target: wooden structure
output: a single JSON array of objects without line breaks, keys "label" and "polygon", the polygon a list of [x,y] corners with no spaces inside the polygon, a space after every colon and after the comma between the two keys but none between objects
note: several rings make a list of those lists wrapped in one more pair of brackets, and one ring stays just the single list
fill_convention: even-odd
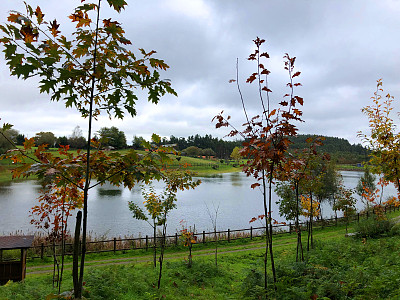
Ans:
[{"label": "wooden structure", "polygon": [[27,249],[31,247],[33,242],[34,237],[32,234],[27,236],[0,236],[0,250],[1,254],[4,250],[11,250],[20,249],[21,252],[20,257],[20,261],[3,261],[2,257],[0,257],[0,284],[4,284],[11,280],[16,281],[20,281],[24,280],[26,273],[26,265]]}]

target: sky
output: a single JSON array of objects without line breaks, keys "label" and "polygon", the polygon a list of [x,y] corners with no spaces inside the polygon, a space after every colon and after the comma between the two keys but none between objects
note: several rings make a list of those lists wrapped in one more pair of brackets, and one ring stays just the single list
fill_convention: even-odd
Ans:
[{"label": "sky", "polygon": [[[171,68],[161,74],[163,78],[170,79],[179,97],[168,95],[163,97],[158,105],[150,104],[142,93],[136,107],[138,114],[133,118],[127,115],[123,120],[111,119],[106,115],[100,117],[94,124],[94,130],[114,126],[125,132],[129,144],[135,135],[149,138],[153,132],[165,137],[186,137],[197,134],[223,138],[229,131],[225,128],[217,129],[211,119],[222,111],[231,117],[232,124],[239,128],[245,120],[236,84],[228,81],[236,78],[236,61],[239,67],[239,83],[249,115],[258,115],[262,110],[257,93],[257,86],[246,83],[246,78],[257,69],[255,63],[247,60],[248,55],[254,51],[254,40],[257,36],[265,40],[263,51],[268,52],[271,58],[264,64],[271,72],[268,79],[271,91],[271,106],[278,104],[287,92],[286,84],[289,78],[284,69],[283,57],[285,53],[296,57],[296,71],[302,72],[298,78],[302,86],[295,89],[295,94],[304,98],[303,123],[298,123],[299,133],[335,136],[347,139],[352,143],[362,143],[357,136],[358,130],[368,134],[368,120],[360,109],[370,104],[378,79],[383,78],[383,89],[395,97],[395,111],[399,111],[400,107],[397,103],[400,96],[400,0],[393,0],[222,0],[127,0],[128,6],[119,15],[110,10],[104,1],[101,19],[111,18],[120,22],[132,44],[130,49],[136,52],[138,48],[158,51],[155,57],[163,59]],[[51,102],[49,94],[39,94],[35,78],[25,81],[11,77],[2,53],[0,59],[0,122],[10,123],[25,136],[30,137],[41,131],[51,131],[57,136],[70,136],[75,126],[80,126],[83,131],[87,130],[87,119],[83,119],[74,109],[64,107],[64,103]],[[40,6],[48,21],[57,20],[64,35],[73,31],[67,17],[81,1],[26,0],[32,7]],[[4,24],[10,10],[24,11],[23,1],[11,0],[0,0],[0,23]],[[395,123],[399,119],[394,115]]]}]

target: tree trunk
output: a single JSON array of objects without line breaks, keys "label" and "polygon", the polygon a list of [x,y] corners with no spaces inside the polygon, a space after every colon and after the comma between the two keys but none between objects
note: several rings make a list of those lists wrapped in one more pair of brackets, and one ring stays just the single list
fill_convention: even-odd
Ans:
[{"label": "tree trunk", "polygon": [[76,218],[75,233],[74,237],[73,258],[73,267],[72,274],[73,278],[74,294],[75,298],[79,299],[78,294],[77,294],[79,290],[79,278],[78,274],[79,264],[78,266],[79,261],[79,257],[80,247],[79,248],[80,240],[80,233],[82,217],[82,211],[78,211],[77,214]]}]

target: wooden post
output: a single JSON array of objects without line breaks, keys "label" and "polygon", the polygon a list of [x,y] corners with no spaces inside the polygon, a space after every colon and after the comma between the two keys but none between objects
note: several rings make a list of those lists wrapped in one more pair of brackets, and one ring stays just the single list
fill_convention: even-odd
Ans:
[{"label": "wooden post", "polygon": [[292,232],[292,225],[290,221],[289,226],[289,234],[293,233]]},{"label": "wooden post", "polygon": [[228,242],[230,242],[230,229],[228,229]]},{"label": "wooden post", "polygon": [[336,227],[338,224],[337,219],[337,215],[335,215],[335,221]]},{"label": "wooden post", "polygon": [[205,244],[206,240],[205,242],[205,232],[203,229],[203,242],[202,240],[203,244]]},{"label": "wooden post", "polygon": [[27,250],[26,248],[22,248],[21,251],[21,278],[22,276],[21,280],[24,280],[26,276],[26,262]]},{"label": "wooden post", "polygon": [[148,235],[146,235],[146,246],[145,247],[147,252],[148,250]]},{"label": "wooden post", "polygon": [[40,256],[43,261],[44,255],[44,243],[41,243],[41,252]]},{"label": "wooden post", "polygon": [[253,229],[251,225],[250,232],[250,238],[252,241],[253,237]]},{"label": "wooden post", "polygon": [[116,252],[116,239],[114,236],[113,243],[113,251],[115,255]]},{"label": "wooden post", "polygon": [[178,245],[178,235],[179,234],[175,233],[175,245]]}]

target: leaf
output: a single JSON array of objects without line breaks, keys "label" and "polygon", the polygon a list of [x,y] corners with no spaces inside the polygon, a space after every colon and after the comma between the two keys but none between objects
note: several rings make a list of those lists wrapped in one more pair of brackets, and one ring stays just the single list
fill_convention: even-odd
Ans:
[{"label": "leaf", "polygon": [[24,25],[23,27],[22,25],[20,32],[24,38],[24,41],[27,43],[31,43],[37,41],[38,35],[39,35],[38,32],[34,31],[32,27]]},{"label": "leaf", "polygon": [[24,147],[25,150],[29,150],[33,147],[35,146],[34,139],[35,138],[31,138],[29,139],[25,138]]},{"label": "leaf", "polygon": [[40,25],[43,21],[44,15],[41,10],[39,6],[37,6],[37,7],[34,14],[36,15],[38,24]]},{"label": "leaf", "polygon": [[261,185],[258,183],[254,183],[252,184],[251,185],[252,190],[253,189]]},{"label": "leaf", "polygon": [[292,76],[292,78],[293,78],[298,76],[302,73],[298,71],[299,72],[295,72]]},{"label": "leaf", "polygon": [[10,14],[7,19],[9,22],[18,23],[20,24],[21,23],[20,21],[20,17],[22,17],[19,13],[15,14],[16,13],[10,13]]},{"label": "leaf", "polygon": [[14,126],[12,124],[8,123],[4,123],[2,129],[3,132],[8,130],[12,128]]},{"label": "leaf", "polygon": [[303,105],[303,98],[298,96],[293,97],[295,98],[300,105]]},{"label": "leaf", "polygon": [[52,35],[55,37],[61,32],[58,29],[60,25],[61,24],[57,24],[57,22],[55,18],[53,22],[50,22],[49,30],[50,30]]},{"label": "leaf", "polygon": [[107,0],[107,1],[110,6],[111,7],[118,12],[119,12],[123,9],[124,9],[127,4],[126,1],[122,0]]}]

